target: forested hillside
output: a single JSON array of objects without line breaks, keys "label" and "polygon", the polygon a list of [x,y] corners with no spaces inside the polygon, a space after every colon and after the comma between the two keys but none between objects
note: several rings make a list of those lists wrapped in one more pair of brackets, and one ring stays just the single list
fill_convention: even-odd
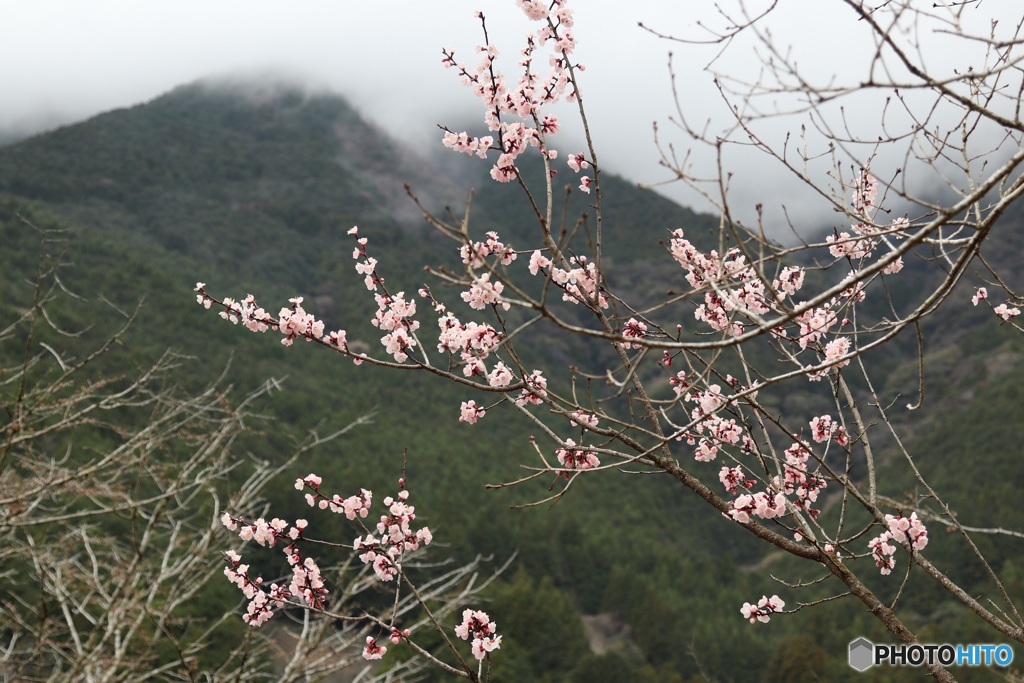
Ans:
[{"label": "forested hillside", "polygon": [[[312,471],[342,487],[387,488],[398,476],[407,453],[409,486],[444,555],[463,562],[483,553],[496,566],[515,553],[511,567],[487,592],[489,610],[505,634],[495,679],[513,681],[713,681],[896,680],[892,671],[858,674],[846,666],[846,643],[860,635],[885,640],[880,626],[858,605],[845,601],[823,604],[756,629],[738,614],[743,602],[768,590],[758,569],[790,561],[768,554],[747,534],[664,476],[583,478],[555,505],[511,509],[546,496],[552,482],[544,478],[515,488],[483,488],[520,477],[534,428],[503,406],[478,425],[458,424],[459,389],[425,375],[357,366],[326,349],[286,348],[273,339],[244,334],[197,306],[193,289],[197,280],[237,298],[252,290],[274,311],[295,295],[331,325],[347,327],[352,348],[375,346],[380,332],[369,324],[375,306],[354,270],[347,230],[357,224],[386,268],[392,291],[439,285],[422,267],[457,264],[457,245],[426,226],[404,185],[431,211],[462,216],[471,188],[414,155],[361,119],[343,99],[280,86],[194,84],[137,107],[107,113],[0,149],[0,329],[24,307],[37,262],[38,236],[26,223],[61,233],[62,285],[85,300],[60,307],[66,327],[85,330],[83,345],[138,305],[139,315],[97,371],[121,374],[153,362],[168,348],[186,357],[170,380],[188,390],[203,387],[224,371],[240,393],[255,389],[269,377],[283,378],[283,389],[260,403],[270,437],[245,442],[254,459],[283,458],[283,445],[314,430],[325,434],[369,413],[373,420],[301,459],[269,491],[276,515],[299,517],[307,507],[290,483]],[[1004,333],[997,317],[971,305],[966,286],[951,294],[958,303],[925,320],[924,392],[918,396],[918,342],[912,330],[872,355],[877,390],[891,401],[894,422],[910,427],[904,444],[963,519],[976,527],[1024,528],[1015,494],[1024,483],[1018,430],[1024,380],[1024,340]],[[715,245],[719,219],[682,208],[619,177],[602,178],[609,279],[641,301],[686,287],[663,243],[679,227],[694,241]],[[496,228],[513,245],[529,231],[532,218],[515,185],[490,184],[484,163],[458,175],[478,174],[471,212],[474,235]],[[1011,287],[1024,285],[1024,214],[1018,210],[1002,218],[985,255],[1008,267]],[[926,588],[908,588],[922,634],[958,622],[961,610]],[[1024,598],[1024,542],[998,536],[985,551],[1012,580],[1007,589]],[[947,571],[971,585],[984,579],[936,524],[931,552]],[[550,359],[585,366],[598,350],[552,329],[542,340]],[[883,306],[896,306],[931,276],[926,248],[921,247]],[[812,417],[826,410],[811,393],[789,392],[763,399],[781,414]],[[211,604],[235,601],[237,592],[222,577],[214,577]],[[565,209],[569,229],[592,198],[575,191]],[[879,456],[880,478],[900,455],[893,446]],[[990,642],[991,632],[962,632],[962,642]],[[669,394],[668,374],[658,386]]]}]

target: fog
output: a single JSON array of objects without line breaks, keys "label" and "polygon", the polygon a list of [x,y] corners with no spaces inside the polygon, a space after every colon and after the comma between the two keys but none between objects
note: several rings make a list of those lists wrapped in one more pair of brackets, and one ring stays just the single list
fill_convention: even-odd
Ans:
[{"label": "fog", "polygon": [[[475,9],[485,8],[491,41],[499,46],[511,73],[526,31],[533,28],[513,3],[477,0],[342,2],[327,0],[283,3],[278,0],[91,0],[39,0],[7,4],[0,15],[0,98],[0,142],[87,118],[100,112],[148,101],[177,86],[208,77],[301,81],[313,90],[343,93],[367,119],[423,154],[439,147],[438,124],[480,119],[473,97],[440,62],[441,46],[452,48],[471,65],[478,61],[472,50],[483,40]],[[692,124],[714,130],[730,125],[730,112],[704,67],[718,56],[721,45],[686,45],[661,39],[639,27],[638,22],[672,35],[708,38],[703,26],[725,25],[711,3],[647,0],[624,3],[576,1],[578,59],[587,66],[580,83],[602,167],[639,183],[656,185],[659,192],[701,211],[710,206],[700,195],[678,184],[661,184],[672,176],[659,166],[652,125],[659,121],[662,138],[682,159],[693,142],[668,121],[678,114],[667,67],[672,50],[679,109]],[[766,24],[778,44],[792,50],[823,83],[834,77],[863,78],[871,50],[870,34],[841,2],[782,2]],[[833,213],[826,203],[756,150],[738,146],[727,149],[723,161],[731,174],[729,201],[737,218],[753,224],[756,204],[763,204],[769,234],[786,239],[789,219],[802,231],[830,225]],[[734,44],[713,66],[750,79],[757,77],[763,55],[754,42]],[[777,145],[799,129],[799,120],[782,117],[764,123],[759,131]],[[710,149],[693,148],[688,161],[698,177],[716,173],[718,161]],[[879,108],[878,99],[864,104],[866,115],[857,119],[870,139]],[[582,134],[570,128],[563,136],[564,145],[581,146]],[[770,3],[757,0],[745,4],[752,15]]]}]

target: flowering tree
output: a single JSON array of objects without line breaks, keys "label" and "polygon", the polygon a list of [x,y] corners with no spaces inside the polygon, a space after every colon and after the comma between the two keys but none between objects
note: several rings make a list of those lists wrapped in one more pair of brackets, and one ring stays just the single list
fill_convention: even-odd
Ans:
[{"label": "flowering tree", "polygon": [[[22,217],[18,226],[23,234],[39,233],[40,257],[34,281],[6,293],[0,337],[0,580],[0,676],[10,680],[98,681],[311,680],[347,668],[362,672],[362,680],[386,680],[421,667],[415,659],[393,665],[387,673],[374,672],[359,655],[359,645],[380,628],[368,615],[337,621],[298,611],[271,633],[252,632],[233,619],[237,599],[221,582],[228,537],[223,528],[223,510],[263,510],[266,485],[306,455],[369,420],[365,417],[330,435],[312,435],[272,465],[250,451],[253,434],[265,424],[255,409],[278,384],[274,381],[236,402],[222,380],[194,394],[175,386],[176,371],[187,360],[169,353],[139,372],[126,362],[118,347],[135,315],[128,314],[118,330],[89,347],[85,330],[69,328],[67,321],[82,303],[66,289],[60,276],[64,246]],[[433,572],[419,594],[441,615],[463,604],[487,581],[476,581],[478,561]],[[335,592],[330,598],[333,609],[346,610],[357,601],[372,603],[377,582],[349,565],[325,568]],[[274,538],[260,521],[251,525],[264,543]],[[395,620],[408,614],[408,605],[396,602],[390,613]],[[231,566],[240,585],[245,572],[236,560]],[[411,617],[403,635],[422,625]],[[97,314],[91,321],[98,329],[106,318]]]},{"label": "flowering tree", "polygon": [[[572,10],[566,1],[517,0],[533,27],[517,63],[507,73],[480,13],[485,42],[471,61],[446,48],[441,59],[481,101],[486,134],[444,130],[444,146],[488,161],[494,182],[516,185],[537,221],[530,243],[513,245],[493,226],[475,227],[469,205],[461,221],[424,212],[429,223],[456,242],[462,270],[437,269],[415,296],[389,288],[387,266],[375,257],[372,227],[352,228],[354,266],[378,306],[371,323],[382,334],[378,353],[350,348],[345,328],[332,331],[295,297],[274,316],[251,295],[239,300],[217,297],[201,282],[196,287],[198,303],[255,332],[278,333],[285,346],[303,338],[360,364],[429,373],[465,388],[466,399],[451,412],[466,430],[483,429],[497,409],[514,411],[539,434],[523,448],[526,476],[508,486],[549,475],[560,483],[547,501],[565,495],[579,478],[648,471],[667,475],[757,539],[820,570],[819,583],[838,587],[829,598],[810,597],[808,584],[785,581],[737,610],[753,624],[839,596],[859,600],[899,641],[918,642],[897,599],[884,601],[871,586],[878,576],[900,573],[939,586],[1005,638],[1024,643],[1024,622],[999,576],[972,539],[987,531],[961,522],[901,440],[900,425],[923,398],[923,325],[939,309],[970,305],[955,286],[978,269],[987,283],[972,298],[1016,331],[1021,297],[980,250],[1005,212],[1023,193],[1020,94],[1021,17],[985,22],[979,3],[844,2],[853,21],[875,44],[866,81],[818,85],[775,43],[766,27],[772,12],[722,8],[723,28],[677,42],[711,44],[716,51],[759,44],[765,61],[761,76],[749,82],[709,68],[734,117],[723,132],[690,126],[681,102],[676,126],[696,145],[709,145],[720,157],[734,145],[752,146],[770,156],[842,217],[830,236],[786,249],[765,238],[763,224],[748,230],[733,217],[727,172],[705,180],[664,146],[663,162],[676,178],[702,192],[719,211],[721,230],[708,241],[686,233],[685,226],[666,226],[664,259],[674,261],[687,286],[665,297],[627,299],[615,282],[623,277],[606,254],[600,162],[587,122]],[[870,352],[896,343],[907,328],[921,341],[922,394],[904,410],[877,390]],[[937,525],[961,536],[998,596],[984,603],[927,558],[930,533]],[[542,339],[553,334],[573,335],[605,350],[567,368],[551,364]],[[903,501],[876,476],[882,447],[897,454],[923,494]],[[843,104],[873,90],[890,93],[889,105],[866,129],[843,119]],[[801,123],[800,146],[789,135],[777,146],[761,126],[778,111],[762,111],[760,101],[782,102]],[[562,122],[552,109],[560,102],[572,105],[585,133],[585,150],[564,154],[556,146]],[[395,555],[372,535],[353,544],[382,580],[396,577]],[[313,477],[299,482],[311,499],[354,518],[370,503],[368,495],[327,499]],[[771,398],[793,390],[817,397],[815,414],[790,419],[772,408]],[[592,202],[586,216],[569,220],[556,194],[565,174]],[[486,616],[470,612],[456,632],[477,639],[473,653],[486,653],[494,629]],[[931,50],[949,51],[951,43],[971,55],[970,69],[931,69]],[[398,521],[394,508],[376,529],[413,549],[421,539]],[[946,180],[949,192],[937,201],[918,178],[929,173]],[[911,298],[890,295],[910,269],[918,273]],[[530,163],[543,164],[543,184],[529,184],[523,169]],[[928,671],[942,681],[953,677],[937,662]],[[436,281],[459,291],[458,297],[444,298]],[[941,37],[937,45],[915,37],[927,31]],[[283,533],[294,539],[305,533],[298,525]]]}]

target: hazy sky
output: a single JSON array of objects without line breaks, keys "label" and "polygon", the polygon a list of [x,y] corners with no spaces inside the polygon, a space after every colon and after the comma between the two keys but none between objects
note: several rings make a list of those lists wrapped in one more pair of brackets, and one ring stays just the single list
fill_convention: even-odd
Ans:
[{"label": "hazy sky", "polygon": [[[474,47],[482,41],[474,10],[485,10],[492,39],[509,59],[509,71],[531,25],[511,0],[151,0],[0,0],[0,130],[30,132],[152,99],[174,87],[205,77],[239,73],[293,76],[346,95],[372,121],[420,150],[439,143],[438,123],[459,123],[479,114],[473,98],[440,63],[440,47],[450,46],[475,65]],[[665,122],[674,112],[667,67],[668,52],[674,50],[681,104],[690,119],[721,125],[729,118],[703,66],[715,56],[715,48],[685,46],[661,40],[637,27],[637,21],[675,35],[702,36],[697,21],[716,22],[712,0],[576,0],[578,57],[587,67],[581,84],[603,166],[638,182],[650,183],[665,179],[652,138],[652,121]],[[867,34],[837,0],[783,0],[768,24],[781,45],[792,45],[822,79],[839,72],[849,74],[871,46]],[[740,216],[750,216],[754,202],[765,202],[771,219],[781,221],[780,202],[802,222],[829,218],[783,175],[736,151],[733,184]],[[759,60],[752,49],[735,45],[724,63],[739,72],[756,75]],[[679,186],[661,190],[686,203],[703,209],[700,198]],[[702,152],[693,157],[696,170],[712,171],[713,156]],[[683,135],[667,135],[682,153],[690,143]],[[752,11],[770,4],[765,0],[747,2]],[[778,127],[779,138],[795,126],[791,121]]]}]

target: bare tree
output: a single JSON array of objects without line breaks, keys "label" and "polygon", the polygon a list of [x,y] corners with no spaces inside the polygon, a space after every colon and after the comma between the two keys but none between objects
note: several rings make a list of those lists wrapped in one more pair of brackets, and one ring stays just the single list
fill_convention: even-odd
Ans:
[{"label": "bare tree", "polygon": [[[524,447],[524,480],[555,475],[565,483],[553,496],[564,496],[578,477],[625,472],[659,473],[672,478],[750,534],[820,570],[816,583],[837,586],[829,600],[852,595],[904,643],[918,643],[899,601],[879,598],[867,577],[897,571],[898,547],[909,579],[934,582],[1008,640],[1024,643],[1024,618],[973,539],[985,531],[956,516],[902,440],[900,429],[923,399],[924,323],[943,307],[970,306],[969,296],[951,296],[959,282],[978,269],[989,281],[973,298],[1018,331],[1020,295],[980,250],[1001,228],[999,220],[1024,192],[1020,100],[1024,87],[1021,10],[980,2],[922,3],[909,0],[874,3],[847,0],[849,28],[868,36],[875,47],[852,83],[815,82],[768,30],[776,3],[718,5],[720,29],[702,23],[703,35],[665,38],[711,49],[708,70],[733,117],[723,131],[691,123],[681,97],[674,125],[687,145],[710,146],[720,162],[712,171],[695,168],[664,131],[658,132],[665,168],[708,198],[718,210],[721,230],[708,241],[675,229],[665,234],[666,257],[682,268],[688,287],[659,299],[627,299],[607,258],[598,144],[591,138],[573,50],[577,31],[565,2],[520,2],[537,29],[508,81],[487,38],[477,67],[446,50],[443,59],[482,100],[490,135],[445,132],[446,147],[495,160],[492,178],[518,185],[537,222],[531,243],[513,245],[473,227],[469,205],[458,219],[425,212],[431,225],[458,242],[463,271],[435,270],[441,282],[458,287],[475,320],[425,286],[418,293],[435,320],[421,327],[414,299],[385,287],[386,264],[376,262],[372,228],[354,229],[356,268],[379,303],[374,321],[386,353],[366,354],[349,349],[345,330],[330,332],[296,299],[272,316],[250,296],[240,301],[215,298],[200,284],[199,301],[256,332],[278,331],[286,344],[303,337],[365,364],[430,373],[479,393],[452,414],[480,430],[499,405],[508,406],[546,439]],[[798,246],[784,248],[766,238],[764,224],[744,226],[734,217],[724,152],[738,145],[760,151],[809,188],[843,225],[821,242],[802,235]],[[587,136],[586,153],[569,155],[568,164],[592,202],[586,216],[567,216],[555,180],[557,118],[544,108],[561,98],[574,103]],[[920,342],[921,391],[906,407],[879,393],[868,352],[891,345],[907,328]],[[987,574],[997,597],[982,602],[927,559],[928,524],[957,531]],[[566,368],[551,365],[542,340],[554,330],[588,339],[609,352]],[[896,452],[923,492],[919,499],[903,500],[876,476],[880,449]],[[772,408],[772,399],[793,388],[816,397],[823,414],[792,420]],[[754,47],[763,60],[753,79],[720,72],[721,55]],[[742,606],[743,617],[763,623],[787,608],[775,595]],[[519,158],[538,149],[546,178],[540,189],[526,183]],[[888,295],[908,264],[923,272],[907,302]],[[875,92],[883,94],[872,115],[853,117],[847,105]],[[762,126],[784,113],[793,124],[790,134],[775,138]],[[954,678],[937,660],[927,670],[940,681]],[[940,54],[966,58],[964,64],[933,66]],[[807,584],[781,582],[798,599]],[[823,490],[832,499],[823,512],[815,507]],[[440,331],[436,346],[425,338],[428,329]],[[823,600],[808,598],[791,612]]]}]

